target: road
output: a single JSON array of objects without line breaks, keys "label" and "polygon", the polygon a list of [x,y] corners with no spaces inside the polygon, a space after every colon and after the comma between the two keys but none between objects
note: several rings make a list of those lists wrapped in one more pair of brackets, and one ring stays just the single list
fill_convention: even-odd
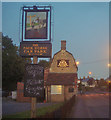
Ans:
[{"label": "road", "polygon": [[[25,111],[30,110],[31,106],[31,104],[29,103],[24,103],[26,102],[23,103],[10,100],[6,101],[8,100],[3,100],[2,103],[2,115],[3,115],[15,114],[16,113]],[[37,105],[37,109],[38,108],[52,105],[53,104],[57,104],[55,103],[37,103],[36,107]]]},{"label": "road", "polygon": [[[80,96],[82,95],[78,95],[76,99],[76,101],[73,107],[72,108],[72,109],[69,116],[67,117],[70,118],[109,118],[109,94],[107,93],[87,93],[87,94]],[[3,112],[2,110],[2,115],[6,115],[13,114],[18,112],[22,112],[28,110],[30,110],[30,103],[22,103],[10,100],[6,101],[8,100],[3,100],[2,104]],[[38,103],[37,105],[37,109],[38,108],[45,106],[48,106],[56,103]]]},{"label": "road", "polygon": [[72,118],[109,118],[109,94],[107,93],[104,94],[100,93],[92,93],[88,94],[80,95],[77,96],[75,105],[72,108],[72,110],[69,116],[67,117]]}]

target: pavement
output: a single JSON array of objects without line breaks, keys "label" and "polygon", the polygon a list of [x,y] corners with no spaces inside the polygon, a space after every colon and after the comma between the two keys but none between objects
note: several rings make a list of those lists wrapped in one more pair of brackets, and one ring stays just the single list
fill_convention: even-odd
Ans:
[{"label": "pavement", "polygon": [[72,108],[70,115],[69,114],[68,118],[109,118],[109,93],[107,92],[103,92],[105,93],[89,93],[82,95],[79,94],[76,99],[76,102]]}]

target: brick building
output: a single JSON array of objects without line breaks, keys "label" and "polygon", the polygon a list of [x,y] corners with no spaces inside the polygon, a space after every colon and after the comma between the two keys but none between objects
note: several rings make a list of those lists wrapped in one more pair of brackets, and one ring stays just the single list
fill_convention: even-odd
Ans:
[{"label": "brick building", "polygon": [[77,93],[77,79],[78,81],[77,75],[77,71],[78,69],[74,58],[72,54],[67,51],[66,50],[66,41],[61,41],[61,50],[55,54],[52,60],[52,62],[50,68],[45,70],[44,79],[45,85],[46,101],[49,102],[61,102],[65,101],[69,99],[74,95]]},{"label": "brick building", "polygon": [[17,101],[20,102],[31,102],[31,98],[29,97],[24,97],[24,83],[22,82],[18,82],[17,85]]}]

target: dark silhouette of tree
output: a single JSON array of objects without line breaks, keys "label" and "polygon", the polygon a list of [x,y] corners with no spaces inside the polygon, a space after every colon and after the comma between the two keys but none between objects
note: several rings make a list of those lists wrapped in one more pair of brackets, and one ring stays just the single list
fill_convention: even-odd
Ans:
[{"label": "dark silhouette of tree", "polygon": [[17,84],[18,81],[22,81],[23,79],[25,68],[26,67],[24,67],[27,62],[31,62],[31,60],[30,59],[26,59],[19,56],[19,50],[18,46],[14,45],[12,41],[12,39],[7,36],[2,35],[2,89],[5,90],[11,91],[12,90],[16,90]]},{"label": "dark silhouette of tree", "polygon": [[50,66],[50,61],[42,60],[40,60],[38,64],[45,68],[51,67]]},{"label": "dark silhouette of tree", "polygon": [[99,87],[103,86],[107,86],[107,83],[102,77],[99,82]]},{"label": "dark silhouette of tree", "polygon": [[88,85],[93,85],[94,81],[94,79],[93,78],[89,78],[88,82],[87,80]]}]

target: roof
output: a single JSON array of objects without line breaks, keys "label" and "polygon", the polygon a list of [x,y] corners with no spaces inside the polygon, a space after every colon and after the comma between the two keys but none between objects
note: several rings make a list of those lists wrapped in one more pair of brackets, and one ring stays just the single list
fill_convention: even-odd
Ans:
[{"label": "roof", "polygon": [[[71,53],[66,50],[64,51],[66,52],[72,56],[75,62],[75,59],[72,53]],[[58,52],[54,54],[52,61],[53,61],[55,55],[56,56],[59,52],[60,54],[61,50],[59,51]],[[78,71],[78,67],[75,63],[75,65]]]},{"label": "roof", "polygon": [[46,85],[74,85],[74,81],[77,80],[77,73],[49,73],[48,77],[46,81]]},{"label": "roof", "polygon": [[82,82],[86,82],[90,79],[88,78],[84,78],[86,79],[82,79]]},{"label": "roof", "polygon": [[91,80],[95,80],[91,77],[89,78],[81,79],[82,82],[87,82]]}]

